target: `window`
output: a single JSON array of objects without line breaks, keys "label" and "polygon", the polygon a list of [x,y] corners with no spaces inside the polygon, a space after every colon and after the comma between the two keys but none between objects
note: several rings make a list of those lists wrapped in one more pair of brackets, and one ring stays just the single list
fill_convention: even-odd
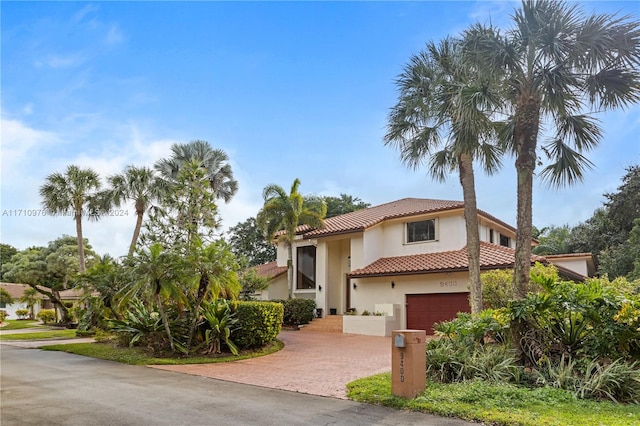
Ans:
[{"label": "window", "polygon": [[500,237],[500,244],[501,246],[510,247],[510,238],[501,234]]},{"label": "window", "polygon": [[5,309],[7,305],[6,302],[0,302],[0,309]]},{"label": "window", "polygon": [[316,263],[316,247],[312,246],[306,246],[297,248],[297,274],[296,289],[315,289],[316,287],[315,277]]},{"label": "window", "polygon": [[435,232],[436,225],[435,224],[435,219],[408,223],[406,228],[407,232],[406,239],[407,243],[419,242],[424,241],[433,241],[436,239]]},{"label": "window", "polygon": [[489,231],[489,242],[493,244],[495,243],[494,235],[494,231],[495,230],[491,229]]}]

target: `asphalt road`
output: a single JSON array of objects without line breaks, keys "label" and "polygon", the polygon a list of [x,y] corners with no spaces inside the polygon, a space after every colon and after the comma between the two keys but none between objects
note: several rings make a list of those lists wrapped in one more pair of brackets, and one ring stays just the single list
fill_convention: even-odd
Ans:
[{"label": "asphalt road", "polygon": [[396,410],[349,401],[240,384],[137,366],[132,366],[64,353],[14,347],[2,344],[0,350],[0,424],[4,426],[45,424],[50,425],[302,425],[430,425],[455,426],[473,424],[458,420]]}]

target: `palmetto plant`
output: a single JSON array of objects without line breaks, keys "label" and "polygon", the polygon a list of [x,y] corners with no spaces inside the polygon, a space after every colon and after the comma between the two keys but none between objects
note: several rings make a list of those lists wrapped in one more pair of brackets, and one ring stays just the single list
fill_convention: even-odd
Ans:
[{"label": "palmetto plant", "polygon": [[496,138],[495,127],[490,115],[501,106],[501,100],[495,92],[491,74],[479,73],[477,67],[471,66],[464,59],[460,41],[448,38],[436,44],[432,42],[428,43],[425,50],[413,56],[396,82],[399,92],[398,101],[389,114],[385,144],[395,147],[400,151],[402,161],[414,169],[426,164],[432,178],[442,181],[449,172],[457,171],[463,191],[471,297],[470,298],[472,312],[476,313],[482,311],[482,297],[479,260],[480,250],[473,162],[478,161],[489,175],[500,167],[501,152],[493,142]]},{"label": "palmetto plant", "polygon": [[284,242],[288,255],[287,261],[288,271],[288,297],[292,298],[293,286],[293,271],[292,264],[293,252],[292,245],[294,241],[297,227],[301,225],[306,225],[313,228],[320,228],[324,226],[324,218],[326,214],[326,205],[319,197],[304,197],[299,192],[300,180],[296,178],[293,183],[289,194],[280,186],[272,184],[265,187],[263,191],[264,205],[257,217],[257,222],[268,240],[273,240],[277,233],[282,230],[278,235],[278,240]]},{"label": "palmetto plant", "polygon": [[[515,155],[518,188],[516,254],[514,281],[519,299],[525,296],[531,262],[533,175],[538,162],[545,157],[550,163],[538,174],[551,185],[561,187],[579,182],[592,163],[583,155],[595,147],[601,139],[602,133],[595,114],[601,111],[626,107],[640,100],[640,24],[629,17],[606,14],[584,15],[578,5],[569,2],[550,0],[525,0],[513,16],[513,25],[505,34],[490,26],[476,25],[465,32],[465,56],[486,72],[500,77],[506,117],[501,134],[506,149]],[[544,145],[539,146],[541,132],[549,136]]]},{"label": "palmetto plant", "polygon": [[163,179],[170,184],[176,180],[180,171],[186,163],[195,163],[204,170],[211,189],[215,194],[217,198],[229,202],[237,191],[238,187],[237,181],[233,177],[233,173],[231,167],[228,163],[229,159],[226,153],[219,149],[213,149],[209,143],[205,141],[196,140],[186,144],[174,144],[171,148],[172,154],[170,158],[160,160],[155,164],[155,168],[160,174]]},{"label": "palmetto plant", "polygon": [[79,265],[79,273],[86,271],[83,239],[82,220],[84,216],[91,220],[98,220],[102,211],[108,208],[105,200],[97,195],[101,186],[100,178],[97,173],[91,169],[82,169],[74,165],[69,165],[64,173],[54,172],[46,178],[45,183],[39,188],[43,207],[51,214],[69,215],[74,218],[76,225]]}]

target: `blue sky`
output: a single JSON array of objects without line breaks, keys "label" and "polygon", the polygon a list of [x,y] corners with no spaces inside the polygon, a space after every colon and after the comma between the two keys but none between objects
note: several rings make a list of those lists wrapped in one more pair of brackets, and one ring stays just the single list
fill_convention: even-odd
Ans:
[{"label": "blue sky", "polygon": [[[411,55],[419,51],[427,41],[455,35],[475,21],[490,22],[506,28],[515,3],[483,1],[404,2],[1,2],[1,241],[23,249],[33,245],[44,245],[63,234],[76,235],[72,218],[34,217],[41,208],[38,191],[46,176],[71,164],[94,168],[103,177],[119,172],[128,164],[151,166],[158,159],[168,156],[171,143],[203,139],[227,153],[240,189],[230,204],[220,206],[224,229],[257,214],[262,204],[261,190],[273,182],[288,189],[297,176],[303,193],[321,195],[349,194],[375,205],[406,197],[462,200],[456,175],[441,183],[432,182],[424,171],[407,170],[399,161],[398,153],[382,144],[388,112],[396,100],[394,80]],[[565,190],[550,190],[538,182],[534,190],[534,226],[574,225],[590,217],[604,200],[603,193],[616,190],[627,165],[640,163],[640,106],[628,110],[599,116],[605,134],[599,148],[588,154],[596,166],[582,184]],[[512,158],[506,158],[501,172],[493,177],[477,176],[478,207],[515,225],[516,189]],[[84,234],[100,254],[125,255],[134,225],[134,210],[130,205],[128,217],[105,217],[98,223],[85,223]],[[639,2],[584,2],[584,10],[640,15]]]}]

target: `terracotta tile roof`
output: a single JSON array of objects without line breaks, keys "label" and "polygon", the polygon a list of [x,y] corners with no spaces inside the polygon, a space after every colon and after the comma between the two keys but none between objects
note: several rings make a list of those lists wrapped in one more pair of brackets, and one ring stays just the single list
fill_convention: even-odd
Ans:
[{"label": "terracotta tile roof", "polygon": [[[468,270],[468,264],[466,246],[460,250],[404,256],[382,258],[363,268],[352,271],[348,274],[350,278],[372,276],[381,276],[407,274],[429,273],[447,271]],[[515,250],[510,248],[484,242],[480,242],[480,267],[484,269],[505,268],[513,266],[515,261]],[[532,255],[532,263],[536,261],[547,263],[544,257]]]},{"label": "terracotta tile roof", "polygon": [[[406,198],[338,216],[326,219],[324,229],[313,229],[305,225],[296,228],[296,234],[304,234],[304,238],[313,238],[355,232],[360,232],[385,220],[458,209],[464,208],[464,203],[460,201],[411,198]],[[515,228],[485,212],[478,210],[479,214],[515,232]]]},{"label": "terracotta tile roof", "polygon": [[256,266],[256,269],[258,276],[265,277],[270,278],[268,279],[274,278],[283,274],[287,272],[287,266],[281,267],[277,266],[277,262],[275,261],[264,264]]},{"label": "terracotta tile roof", "polygon": [[304,237],[308,238],[360,231],[362,231],[385,220],[389,219],[447,210],[455,209],[463,207],[463,203],[459,201],[424,199],[410,198],[403,199],[372,207],[325,219],[325,228],[312,230],[308,227],[304,226],[297,228],[297,233],[305,233]]}]

